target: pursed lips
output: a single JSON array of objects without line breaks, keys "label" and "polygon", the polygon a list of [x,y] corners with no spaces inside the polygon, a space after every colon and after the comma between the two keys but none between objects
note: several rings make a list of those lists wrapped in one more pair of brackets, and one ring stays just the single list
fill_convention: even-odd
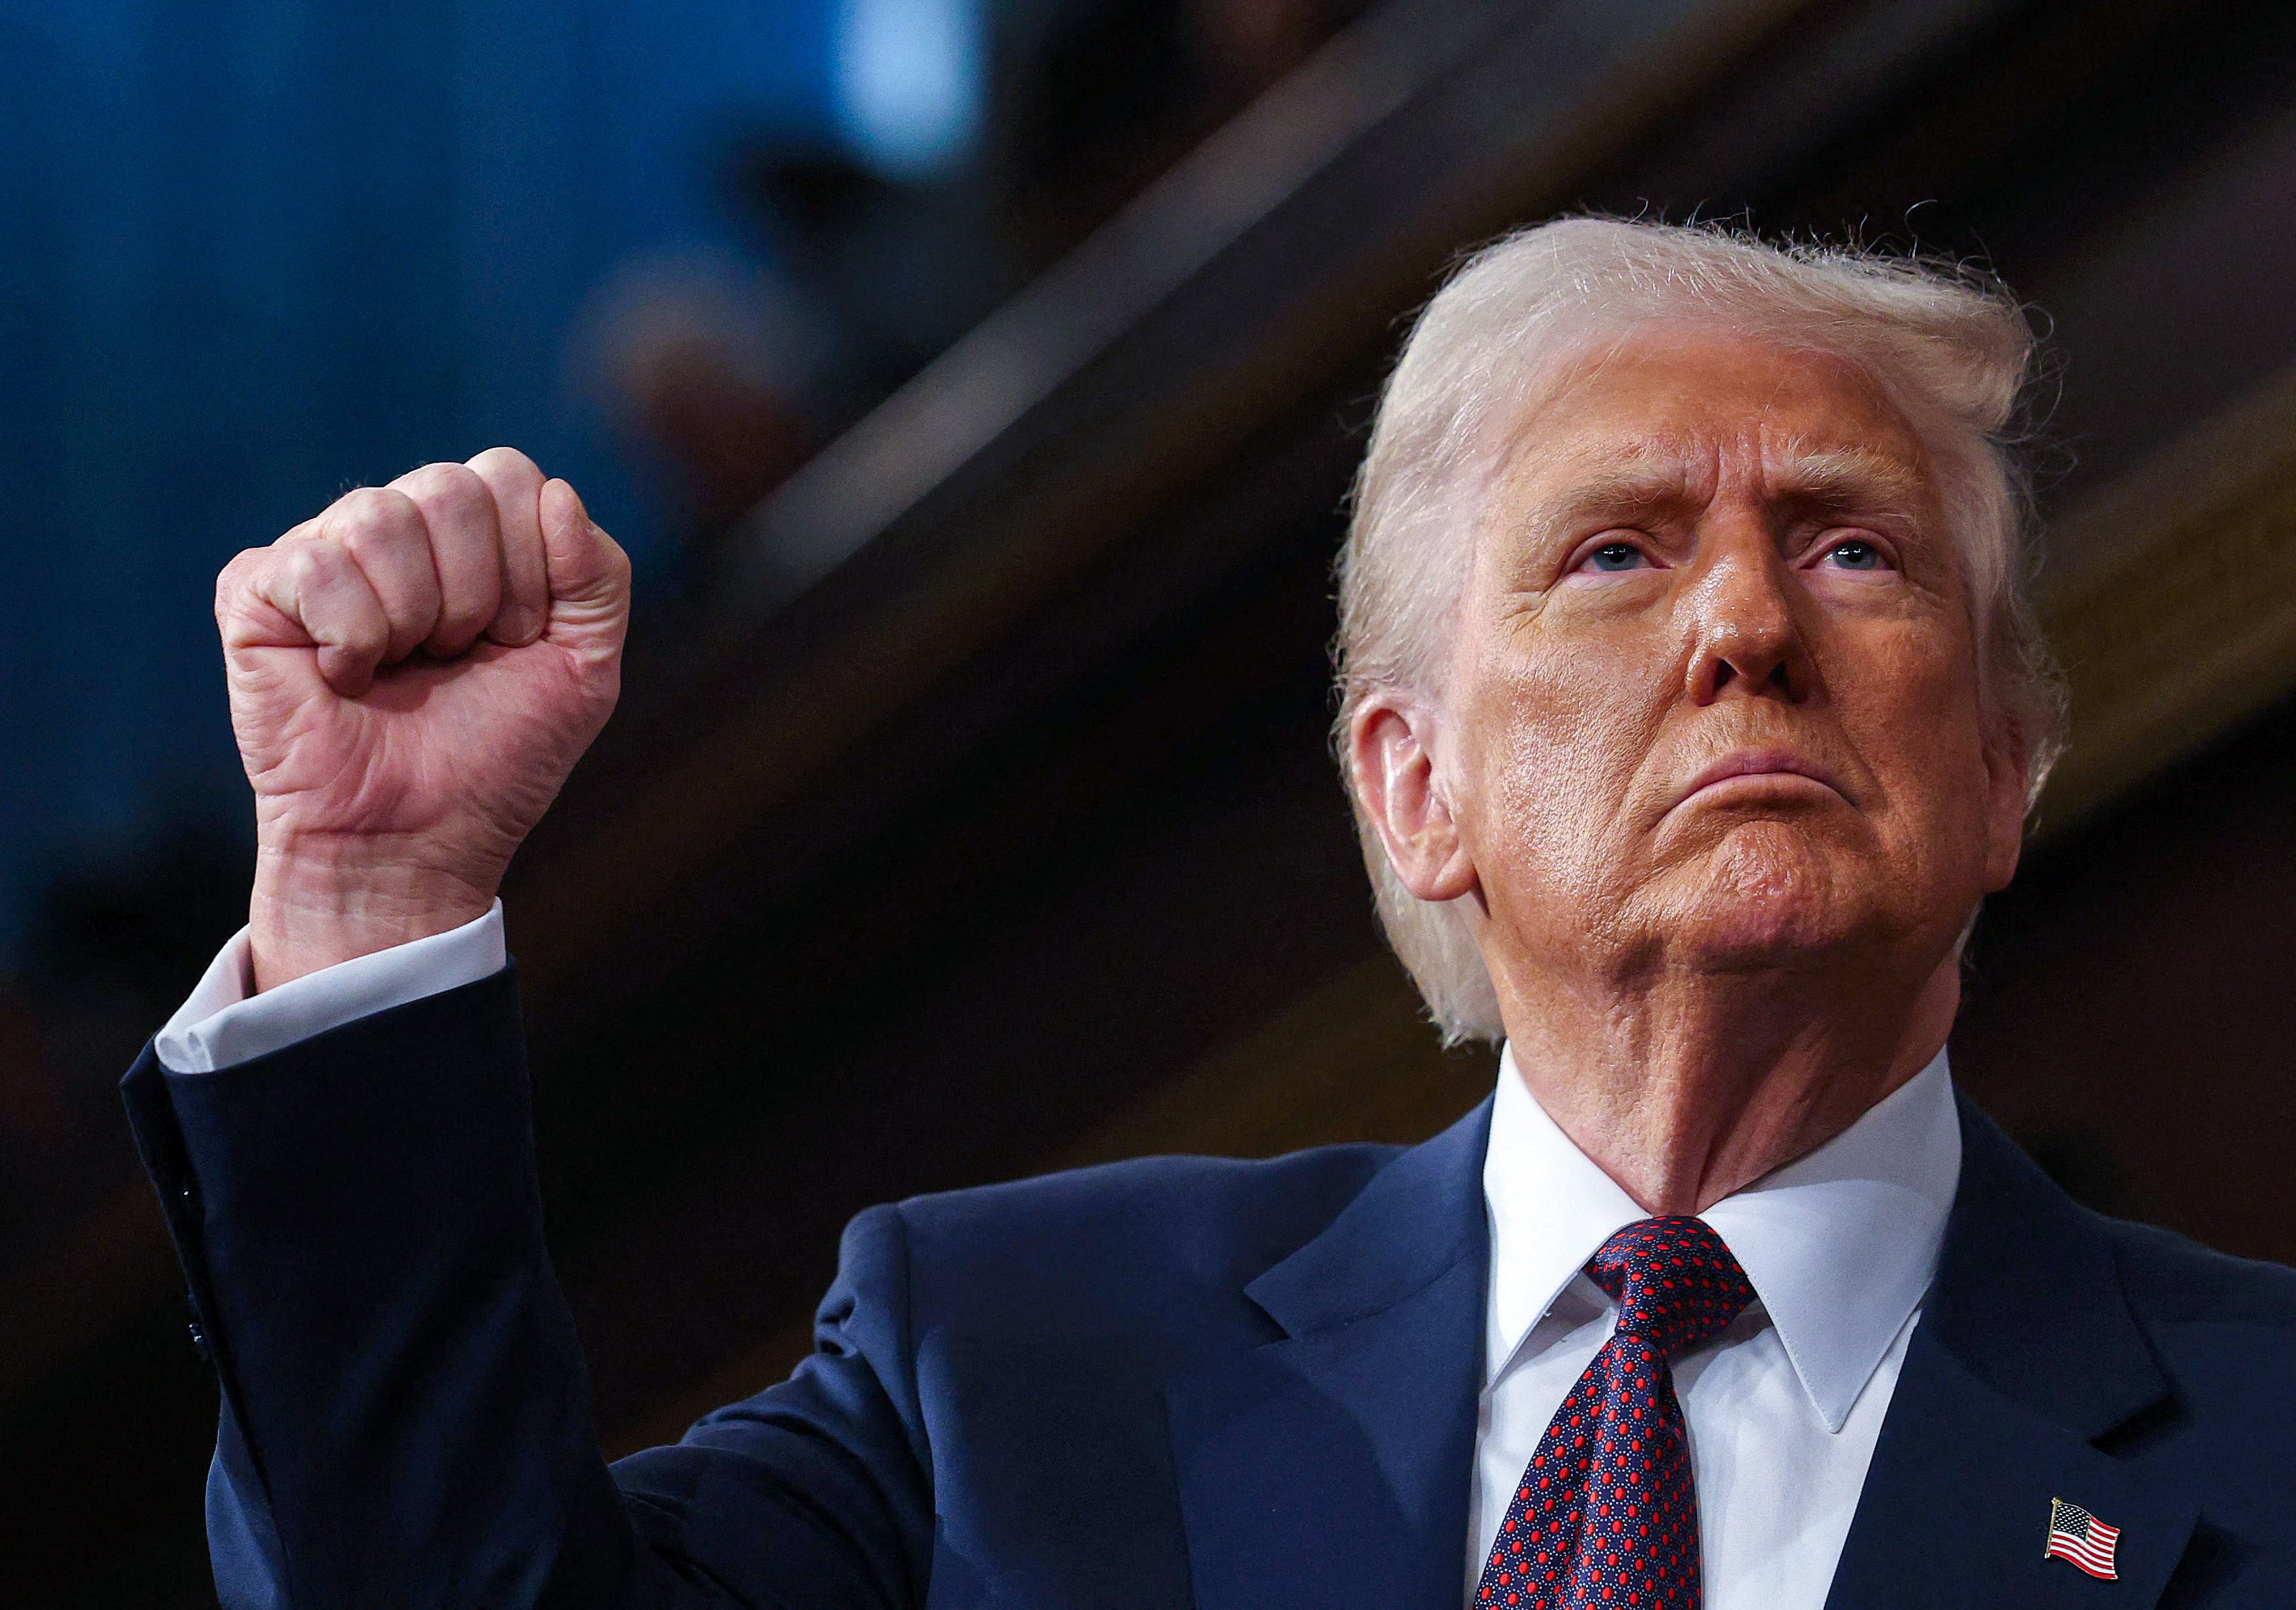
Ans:
[{"label": "pursed lips", "polygon": [[1676,803],[1682,804],[1711,786],[1737,778],[1786,775],[1802,777],[1824,786],[1847,800],[1847,796],[1833,775],[1823,767],[1785,748],[1758,748],[1735,751],[1707,766]]}]

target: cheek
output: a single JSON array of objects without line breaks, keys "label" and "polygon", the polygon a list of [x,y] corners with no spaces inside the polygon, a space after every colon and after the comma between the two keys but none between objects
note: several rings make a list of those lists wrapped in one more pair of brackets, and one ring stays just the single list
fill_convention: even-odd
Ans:
[{"label": "cheek", "polygon": [[1610,654],[1576,643],[1568,651],[1522,654],[1501,666],[1479,666],[1468,701],[1463,746],[1468,776],[1460,814],[1479,867],[1496,878],[1511,868],[1521,877],[1564,881],[1592,862],[1655,734],[1658,704],[1638,694],[1649,674],[1645,658],[1639,680]]},{"label": "cheek", "polygon": [[1960,633],[1931,628],[1901,629],[1866,647],[1834,697],[1843,728],[1879,786],[1882,812],[1898,820],[1917,845],[1932,850],[1957,842],[1967,832],[1980,832],[1988,799],[1980,715],[1972,657]]},{"label": "cheek", "polygon": [[1877,657],[1879,674],[1871,679],[1867,701],[1881,719],[1890,722],[1904,742],[1940,751],[1956,751],[1974,738],[1977,701],[1973,652],[1961,633],[1931,627],[1904,628],[1884,642]]}]

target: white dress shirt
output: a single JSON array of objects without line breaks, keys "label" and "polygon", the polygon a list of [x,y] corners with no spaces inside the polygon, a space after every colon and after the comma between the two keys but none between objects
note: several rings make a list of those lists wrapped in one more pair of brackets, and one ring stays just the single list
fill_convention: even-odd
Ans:
[{"label": "white dress shirt", "polygon": [[[1702,1530],[1706,1610],[1822,1610],[1937,1254],[1960,1169],[1960,1134],[1944,1052],[1919,1075],[1824,1147],[1716,1205],[1702,1215],[1740,1260],[1757,1302],[1716,1340],[1676,1361],[1674,1377],[1689,1431]],[[1510,1050],[1502,1057],[1483,1179],[1491,1233],[1485,1353],[1464,1570],[1469,1603],[1512,1493],[1549,1419],[1614,1327],[1614,1307],[1582,1267],[1612,1232],[1645,1215],[1550,1119],[1520,1076]],[[252,997],[245,931],[234,937],[154,1042],[161,1064],[178,1073],[217,1071],[375,1012],[490,976],[505,963],[500,903],[465,927],[324,969]]]},{"label": "white dress shirt", "polygon": [[350,1021],[491,976],[507,962],[499,898],[486,914],[457,928],[348,960],[254,995],[247,928],[242,928],[224,946],[185,1001],[154,1038],[154,1050],[163,1067],[176,1073],[211,1072],[262,1056]]},{"label": "white dress shirt", "polygon": [[[1826,1597],[1939,1246],[1960,1169],[1961,1135],[1945,1053],[1827,1144],[1700,1214],[1737,1256],[1757,1301],[1714,1341],[1677,1360],[1672,1372],[1687,1425],[1701,1525],[1705,1610],[1820,1610]],[[1546,1115],[1519,1075],[1510,1050],[1502,1057],[1483,1179],[1491,1230],[1485,1356],[1468,1544],[1468,1602],[1518,1482],[1548,1422],[1615,1326],[1615,1305],[1582,1268],[1612,1232],[1647,1215]]]}]

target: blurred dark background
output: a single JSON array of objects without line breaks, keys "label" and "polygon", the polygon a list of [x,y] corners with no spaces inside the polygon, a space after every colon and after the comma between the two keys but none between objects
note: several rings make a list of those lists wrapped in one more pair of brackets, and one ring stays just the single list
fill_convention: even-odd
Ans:
[{"label": "blurred dark background", "polygon": [[1154,1148],[1261,1153],[1341,1138],[1418,1139],[1484,1093],[1488,1058],[1439,1053],[1378,937],[1324,740],[1330,564],[1346,481],[1402,323],[1462,247],[1564,208],[1711,217],[1980,257],[2040,308],[2054,353],[2039,425],[2048,624],[2074,682],[2076,733],[2020,882],[1988,909],[1955,1054],[1959,1078],[2080,1196],[2243,1253],[2296,1261],[2289,1049],[2296,1021],[2296,10],[2277,0],[667,0],[648,8],[499,0],[153,4],[0,10],[0,463],[14,607],[0,661],[0,1595],[10,1606],[209,1604],[199,1509],[215,1394],[189,1341],[163,1226],[129,1149],[114,1082],[240,920],[251,851],[206,605],[215,569],[357,484],[509,440],[575,481],[640,560],[643,601],[621,715],[516,868],[505,901],[531,1022],[547,1211],[614,1452],[784,1371],[849,1214],[883,1198]]}]

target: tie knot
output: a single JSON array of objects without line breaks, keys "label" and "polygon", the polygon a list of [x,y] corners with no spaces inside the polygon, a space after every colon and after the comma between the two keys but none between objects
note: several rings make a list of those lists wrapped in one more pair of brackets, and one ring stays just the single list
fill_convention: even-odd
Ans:
[{"label": "tie knot", "polygon": [[1668,1214],[1642,1220],[1620,1230],[1601,1246],[1587,1266],[1587,1273],[1619,1305],[1618,1332],[1641,1339],[1669,1360],[1718,1335],[1746,1306],[1755,1295],[1742,1269],[1717,1232],[1698,1217]]}]

